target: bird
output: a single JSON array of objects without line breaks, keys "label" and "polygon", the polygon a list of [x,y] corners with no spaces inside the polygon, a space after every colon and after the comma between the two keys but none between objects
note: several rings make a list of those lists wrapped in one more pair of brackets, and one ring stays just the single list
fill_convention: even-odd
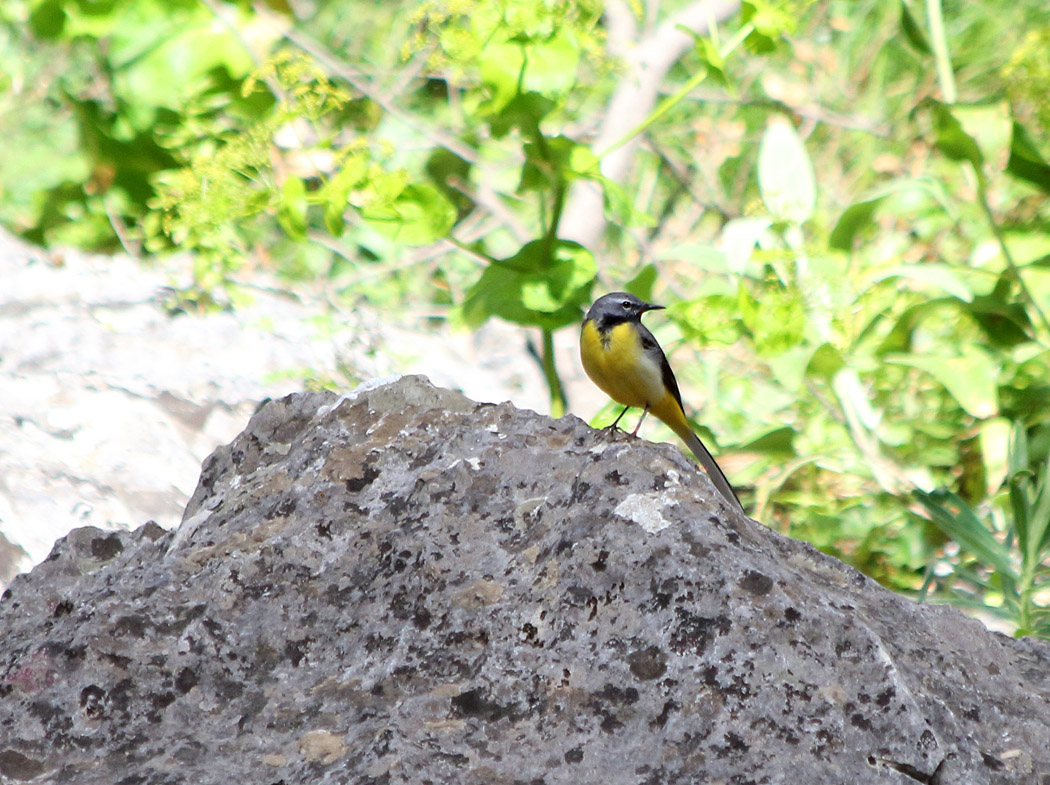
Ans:
[{"label": "bird", "polygon": [[636,434],[646,416],[650,412],[674,431],[686,444],[710,477],[715,487],[732,507],[742,512],[743,507],[734,489],[713,457],[692,429],[685,415],[678,383],[665,355],[654,336],[641,322],[642,314],[666,307],[648,303],[627,292],[613,292],[597,299],[587,312],[581,328],[580,353],[584,370],[592,381],[613,400],[625,407],[610,428],[614,428],[629,408],[643,408],[643,414],[631,435]]}]

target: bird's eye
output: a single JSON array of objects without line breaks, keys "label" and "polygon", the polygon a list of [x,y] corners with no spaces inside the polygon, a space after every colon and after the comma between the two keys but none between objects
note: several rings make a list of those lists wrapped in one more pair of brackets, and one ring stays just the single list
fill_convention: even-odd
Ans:
[{"label": "bird's eye", "polygon": [[632,305],[631,301],[625,300],[622,302],[622,306],[624,310],[631,310]]}]

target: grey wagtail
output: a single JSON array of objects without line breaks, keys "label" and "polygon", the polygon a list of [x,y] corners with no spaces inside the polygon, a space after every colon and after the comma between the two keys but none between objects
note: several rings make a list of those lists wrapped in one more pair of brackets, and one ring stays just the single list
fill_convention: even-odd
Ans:
[{"label": "grey wagtail", "polygon": [[587,374],[595,384],[613,399],[626,407],[610,427],[614,428],[629,407],[643,408],[642,416],[632,434],[636,434],[647,414],[651,412],[669,427],[684,441],[706,471],[717,489],[735,509],[744,510],[733,488],[713,457],[693,431],[685,415],[677,381],[664,353],[655,338],[641,322],[641,317],[645,312],[665,307],[647,303],[629,293],[615,292],[597,299],[587,313],[582,326],[580,348],[582,363]]}]

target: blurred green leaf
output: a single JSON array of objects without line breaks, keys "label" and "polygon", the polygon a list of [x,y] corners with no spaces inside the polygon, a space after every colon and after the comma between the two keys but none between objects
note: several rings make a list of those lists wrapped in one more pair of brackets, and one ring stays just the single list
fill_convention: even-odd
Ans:
[{"label": "blurred green leaf", "polygon": [[383,234],[407,245],[423,245],[431,243],[446,235],[455,223],[457,215],[456,209],[437,189],[427,184],[409,184],[389,202],[374,203],[363,208],[360,213],[365,220]]},{"label": "blurred green leaf", "polygon": [[769,212],[777,219],[795,223],[803,223],[811,217],[816,204],[816,182],[811,161],[793,125],[781,119],[777,119],[768,125],[759,147],[758,180],[763,199]]},{"label": "blurred green leaf", "polygon": [[547,242],[538,240],[526,244],[512,257],[491,263],[467,294],[459,311],[466,324],[476,328],[493,316],[518,324],[552,330],[577,322],[582,308],[590,303],[590,295],[597,269],[592,254],[577,243],[559,240],[552,245],[550,258],[546,254]]},{"label": "blurred green leaf", "polygon": [[914,48],[923,54],[930,55],[932,51],[922,29],[914,17],[906,2],[901,0],[900,7],[901,11],[900,20],[901,28],[904,33],[906,38]]},{"label": "blurred green leaf", "polygon": [[559,30],[547,39],[533,41],[525,50],[525,63],[522,84],[525,91],[532,91],[551,98],[555,98],[575,85],[580,53],[578,44],[569,38],[567,31]]},{"label": "blurred green leaf", "polygon": [[983,158],[979,147],[974,139],[964,131],[962,125],[953,113],[952,108],[942,103],[929,99],[932,106],[934,122],[935,143],[942,153],[953,161],[969,161],[980,174],[983,163]]},{"label": "blurred green leaf", "polygon": [[1050,166],[1040,153],[1026,129],[1018,122],[1014,121],[1012,128],[1012,137],[1010,147],[1010,155],[1006,169],[1011,174],[1035,186],[1045,192],[1050,194]]},{"label": "blurred green leaf", "polygon": [[863,231],[872,226],[874,213],[886,197],[879,197],[854,203],[841,214],[833,229],[829,238],[829,246],[834,249],[848,252],[852,250],[855,239]]},{"label": "blurred green leaf", "polygon": [[920,265],[904,265],[892,268],[881,273],[872,280],[876,282],[897,278],[929,285],[940,289],[964,302],[970,303],[974,298],[974,294],[949,265],[927,263]]},{"label": "blurred green leaf", "polygon": [[307,220],[307,204],[305,184],[300,178],[290,176],[286,180],[281,190],[281,199],[278,206],[277,214],[278,220],[283,229],[295,240],[302,240],[306,238]]},{"label": "blurred green leaf", "polygon": [[917,490],[914,495],[936,525],[950,537],[976,556],[982,564],[990,566],[1003,575],[1016,581],[1016,574],[1006,548],[978,518],[968,504],[956,495],[947,491],[926,492]]},{"label": "blurred green leaf", "polygon": [[646,301],[651,301],[652,294],[652,290],[657,278],[658,272],[655,266],[651,263],[643,266],[639,272],[629,281],[624,286],[624,290]]},{"label": "blurred green leaf", "polygon": [[987,352],[974,346],[964,345],[957,356],[947,357],[938,357],[927,354],[917,355],[892,355],[885,358],[888,363],[907,365],[928,373],[944,386],[963,409],[973,416],[982,419],[995,415],[999,411],[997,384],[999,367],[994,357]]}]

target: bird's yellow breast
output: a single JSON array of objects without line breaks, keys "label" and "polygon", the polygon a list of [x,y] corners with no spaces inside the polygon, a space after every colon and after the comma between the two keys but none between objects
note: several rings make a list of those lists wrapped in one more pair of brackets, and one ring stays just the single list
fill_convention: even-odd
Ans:
[{"label": "bird's yellow breast", "polygon": [[613,399],[624,406],[641,407],[655,404],[663,400],[665,393],[660,367],[643,349],[637,330],[633,324],[626,322],[614,326],[601,333],[593,320],[587,320],[583,325],[580,342],[581,358],[585,371],[595,384]]}]

